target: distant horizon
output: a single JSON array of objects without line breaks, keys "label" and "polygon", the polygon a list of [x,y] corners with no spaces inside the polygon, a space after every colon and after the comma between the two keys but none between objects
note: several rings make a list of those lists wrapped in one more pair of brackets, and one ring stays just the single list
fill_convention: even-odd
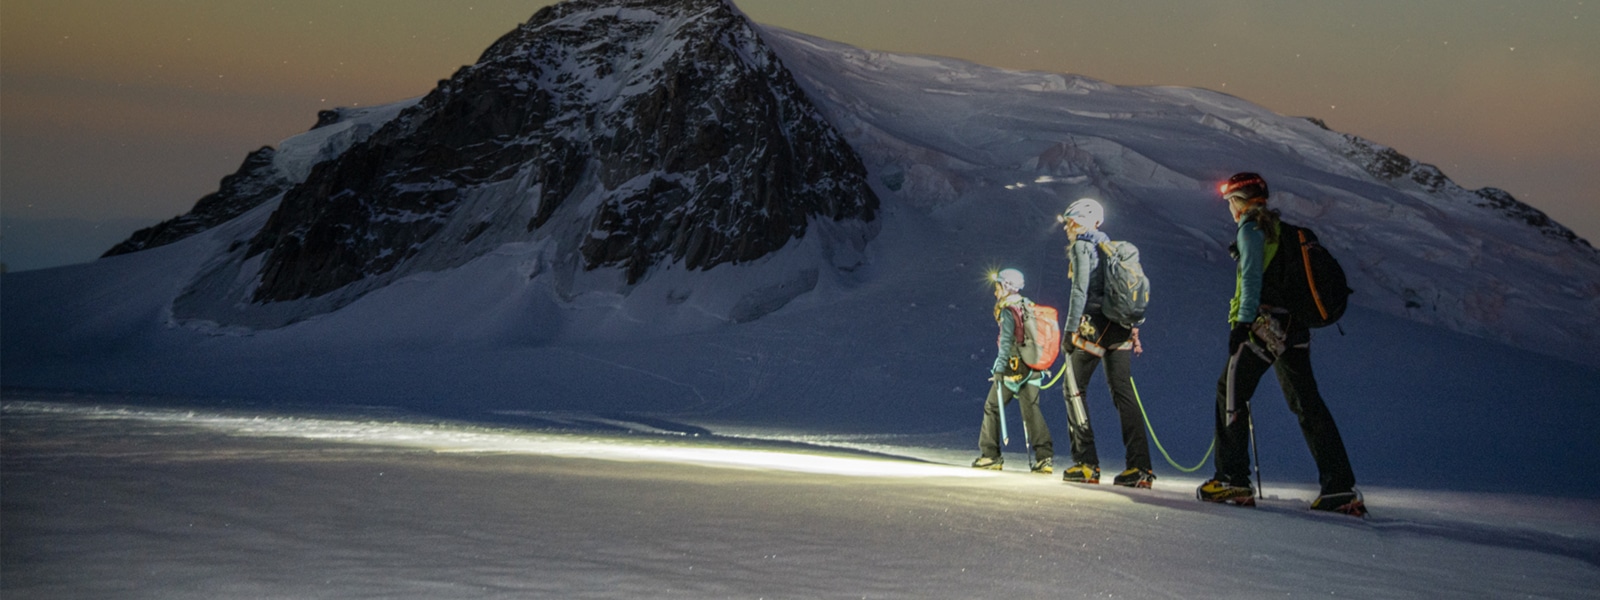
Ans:
[{"label": "distant horizon", "polygon": [[75,217],[18,217],[0,214],[0,273],[20,272],[90,262],[99,257],[116,244],[126,240],[133,232],[166,220],[152,217],[121,217],[98,220]]}]

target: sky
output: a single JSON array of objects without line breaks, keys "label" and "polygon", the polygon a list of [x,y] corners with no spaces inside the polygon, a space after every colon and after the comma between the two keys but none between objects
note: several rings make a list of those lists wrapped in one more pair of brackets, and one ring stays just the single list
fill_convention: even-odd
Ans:
[{"label": "sky", "polygon": [[[956,57],[991,66],[1086,75],[1120,85],[1194,86],[1227,92],[1289,115],[1315,116],[1337,131],[1359,135],[1440,168],[1464,187],[1502,187],[1592,241],[1600,240],[1600,116],[1600,1],[1365,0],[1295,3],[1262,0],[1099,2],[1052,0],[746,0],[737,3],[753,20],[871,49]],[[201,0],[8,0],[0,6],[0,215],[10,219],[158,220],[184,213],[255,149],[308,130],[321,109],[385,103],[421,95],[550,1],[496,0],[446,3],[418,0],[300,0],[221,2]]]}]

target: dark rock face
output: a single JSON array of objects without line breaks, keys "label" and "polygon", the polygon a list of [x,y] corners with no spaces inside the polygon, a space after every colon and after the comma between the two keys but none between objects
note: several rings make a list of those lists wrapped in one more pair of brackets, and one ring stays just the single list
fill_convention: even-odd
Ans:
[{"label": "dark rock face", "polygon": [[306,181],[290,190],[262,230],[250,242],[244,257],[263,255],[253,302],[275,302],[320,296],[354,283],[462,264],[502,243],[566,235],[585,269],[621,267],[632,284],[662,262],[681,261],[690,270],[754,260],[806,234],[809,219],[872,221],[878,205],[858,156],[816,110],[744,16],[722,0],[576,0],[548,7],[491,46],[474,66],[465,67],[364,142],[313,169]]},{"label": "dark rock face", "polygon": [[275,151],[272,147],[263,147],[248,155],[238,170],[222,179],[218,191],[201,198],[188,213],[137,231],[126,240],[109,249],[102,257],[114,256],[169,244],[206,230],[239,216],[287,190],[293,183],[272,165]]}]

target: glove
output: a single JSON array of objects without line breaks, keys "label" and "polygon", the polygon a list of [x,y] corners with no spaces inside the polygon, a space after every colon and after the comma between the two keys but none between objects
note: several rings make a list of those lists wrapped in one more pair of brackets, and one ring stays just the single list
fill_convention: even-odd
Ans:
[{"label": "glove", "polygon": [[1242,346],[1250,340],[1250,328],[1249,324],[1241,323],[1235,323],[1230,330],[1228,345],[1228,352],[1230,356],[1239,352]]}]

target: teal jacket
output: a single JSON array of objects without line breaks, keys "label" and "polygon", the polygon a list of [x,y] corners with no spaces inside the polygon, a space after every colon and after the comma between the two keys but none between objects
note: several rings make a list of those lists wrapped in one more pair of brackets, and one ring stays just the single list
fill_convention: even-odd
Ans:
[{"label": "teal jacket", "polygon": [[1252,323],[1259,313],[1263,283],[1263,275],[1277,252],[1279,245],[1276,240],[1269,242],[1249,211],[1240,217],[1236,234],[1237,260],[1235,294],[1230,304],[1229,324]]}]

